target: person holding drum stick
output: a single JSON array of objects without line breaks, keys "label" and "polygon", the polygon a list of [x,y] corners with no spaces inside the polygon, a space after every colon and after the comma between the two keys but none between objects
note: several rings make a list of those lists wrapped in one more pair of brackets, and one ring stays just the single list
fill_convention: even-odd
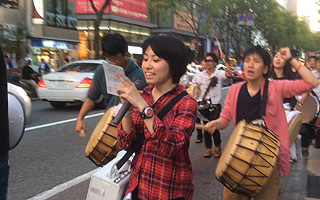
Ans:
[{"label": "person holding drum stick", "polygon": [[[276,80],[290,80],[301,79],[300,74],[299,76],[298,72],[292,70],[292,66],[281,57],[280,52],[279,50],[274,56],[272,60],[272,64],[270,72],[270,78]],[[293,113],[297,113],[297,111],[294,111],[295,105],[296,107],[297,102],[296,98],[294,96],[292,97],[286,98],[285,97],[283,102],[287,116],[288,118],[290,112]],[[297,160],[296,145],[297,144],[293,143],[290,148],[290,162],[296,162]],[[291,49],[291,53],[293,52]],[[289,133],[290,135],[290,131],[289,129]]]},{"label": "person holding drum stick", "polygon": [[[119,87],[117,91],[122,102],[129,101],[132,105],[118,126],[118,142],[123,149],[128,150],[144,137],[143,142],[138,151],[135,152],[135,156],[132,161],[130,178],[126,194],[132,193],[132,199],[170,199],[181,200],[186,199],[191,200],[193,195],[194,190],[192,169],[190,157],[188,152],[190,144],[190,139],[195,126],[195,122],[197,115],[197,103],[195,99],[186,93],[183,85],[179,83],[180,78],[186,71],[187,61],[187,57],[184,45],[181,41],[172,36],[168,35],[160,34],[147,39],[143,44],[144,59],[142,63],[142,67],[147,83],[151,85],[147,87],[140,93],[129,79],[116,73],[117,76],[123,85]],[[171,100],[184,93],[186,94],[165,114],[162,120],[159,119],[159,112],[169,104]]]},{"label": "person holding drum stick", "polygon": [[[134,61],[127,56],[127,51],[128,47],[127,43],[125,39],[122,35],[116,33],[114,34],[108,34],[103,37],[101,43],[103,54],[106,58],[106,61],[112,64],[120,66],[124,69],[125,74],[131,81],[142,80],[146,85],[145,78],[142,71]],[[85,125],[83,121],[84,117],[93,109],[95,105],[95,101],[99,99],[102,94],[103,96],[106,107],[105,109],[107,110],[111,107],[119,104],[120,100],[118,96],[112,95],[107,93],[107,89],[105,76],[103,66],[100,66],[96,71],[90,88],[87,97],[84,102],[78,115],[76,124],[75,129],[76,132],[79,132],[81,137],[84,137],[87,130]]]},{"label": "person holding drum stick", "polygon": [[[278,158],[278,164],[274,166],[272,173],[268,181],[254,198],[257,200],[274,200],[278,199],[279,178],[279,174],[284,174],[288,175],[290,171],[290,167],[289,136],[287,123],[283,105],[283,99],[293,96],[299,95],[310,90],[319,84],[319,80],[303,64],[292,58],[289,48],[280,48],[280,56],[294,67],[302,78],[302,80],[272,80],[268,81],[268,96],[267,100],[264,120],[266,127],[279,137],[280,143],[280,148]],[[225,102],[225,106],[221,114],[219,119],[211,121],[206,124],[206,128],[209,133],[214,133],[215,130],[221,130],[226,128],[232,119],[235,127],[240,121],[245,120],[248,122],[262,118],[260,111],[260,107],[262,103],[262,96],[265,84],[268,77],[268,73],[271,63],[271,58],[268,52],[259,46],[253,46],[245,51],[243,59],[244,70],[244,74],[246,78],[246,82],[237,83],[232,85],[229,90]],[[235,193],[226,188],[224,190],[224,199],[250,199],[250,197]],[[224,160],[221,156],[220,160]]]}]

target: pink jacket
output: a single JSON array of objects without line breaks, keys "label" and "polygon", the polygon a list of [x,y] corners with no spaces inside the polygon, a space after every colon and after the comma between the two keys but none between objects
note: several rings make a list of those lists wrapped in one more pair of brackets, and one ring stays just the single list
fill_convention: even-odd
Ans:
[{"label": "pink jacket", "polygon": [[[264,119],[267,126],[272,132],[279,136],[280,140],[279,167],[279,172],[282,174],[289,174],[290,170],[290,162],[289,139],[289,135],[287,122],[285,113],[283,105],[283,99],[286,98],[302,94],[302,93],[310,91],[313,87],[313,85],[307,83],[302,80],[272,80],[269,82],[268,95],[268,100],[266,110],[266,115]],[[239,93],[241,86],[246,82],[240,82],[242,83],[235,84],[230,87],[225,101],[225,106],[220,116],[224,121],[228,126],[231,119],[236,127],[236,114],[237,102]],[[264,80],[261,87],[261,95],[263,94]]]}]

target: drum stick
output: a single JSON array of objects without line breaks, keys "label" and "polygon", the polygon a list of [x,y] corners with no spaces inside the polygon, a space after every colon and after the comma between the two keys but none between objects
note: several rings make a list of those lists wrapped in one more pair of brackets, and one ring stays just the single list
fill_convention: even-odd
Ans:
[{"label": "drum stick", "polygon": [[206,130],[206,125],[205,124],[195,123],[195,128],[197,129],[201,129]]},{"label": "drum stick", "polygon": [[79,136],[80,138],[84,138],[86,135],[85,131],[82,129],[81,130]]},{"label": "drum stick", "polygon": [[220,53],[221,51],[222,53],[221,45],[219,39],[215,36]]}]

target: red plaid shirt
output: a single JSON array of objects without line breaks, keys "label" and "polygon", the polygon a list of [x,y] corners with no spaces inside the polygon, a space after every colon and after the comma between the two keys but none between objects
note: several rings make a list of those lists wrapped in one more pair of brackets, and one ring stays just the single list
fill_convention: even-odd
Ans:
[{"label": "red plaid shirt", "polygon": [[[188,151],[190,144],[190,138],[194,129],[197,112],[197,103],[190,95],[186,95],[169,111],[162,121],[155,115],[153,123],[154,132],[151,136],[139,114],[139,110],[136,108],[132,117],[133,123],[129,134],[125,133],[122,129],[122,122],[118,126],[118,141],[121,147],[126,150],[130,149],[133,143],[137,141],[138,135],[144,134],[145,138],[144,142],[140,150],[136,153],[131,165],[131,171],[128,188],[126,194],[134,190],[138,185],[139,199],[172,199],[181,197],[191,200],[194,190],[192,169],[190,157]],[[142,95],[146,102],[151,106],[156,114],[160,112],[164,106],[168,104],[170,100],[185,90],[183,86],[179,84],[152,104],[152,92],[153,86],[146,87]]]}]

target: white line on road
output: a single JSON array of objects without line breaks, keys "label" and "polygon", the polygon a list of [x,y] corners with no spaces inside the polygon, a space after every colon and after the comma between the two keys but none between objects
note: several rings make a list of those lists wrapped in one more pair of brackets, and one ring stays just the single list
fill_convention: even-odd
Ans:
[{"label": "white line on road", "polygon": [[[25,128],[25,131],[27,131],[43,128],[56,125],[61,124],[67,123],[70,122],[75,121],[78,119],[76,118],[72,118],[74,119],[70,119],[56,122],[40,125],[38,126],[28,127],[30,128]],[[96,113],[98,114],[89,115],[85,117],[85,119],[99,116],[103,115],[105,113]]]},{"label": "white line on road", "polygon": [[36,196],[26,200],[44,200],[49,198],[71,187],[76,185],[90,178],[96,171],[100,169],[100,168],[96,169],[95,169],[87,173],[77,177],[69,181],[59,185],[51,189],[41,193]]}]

